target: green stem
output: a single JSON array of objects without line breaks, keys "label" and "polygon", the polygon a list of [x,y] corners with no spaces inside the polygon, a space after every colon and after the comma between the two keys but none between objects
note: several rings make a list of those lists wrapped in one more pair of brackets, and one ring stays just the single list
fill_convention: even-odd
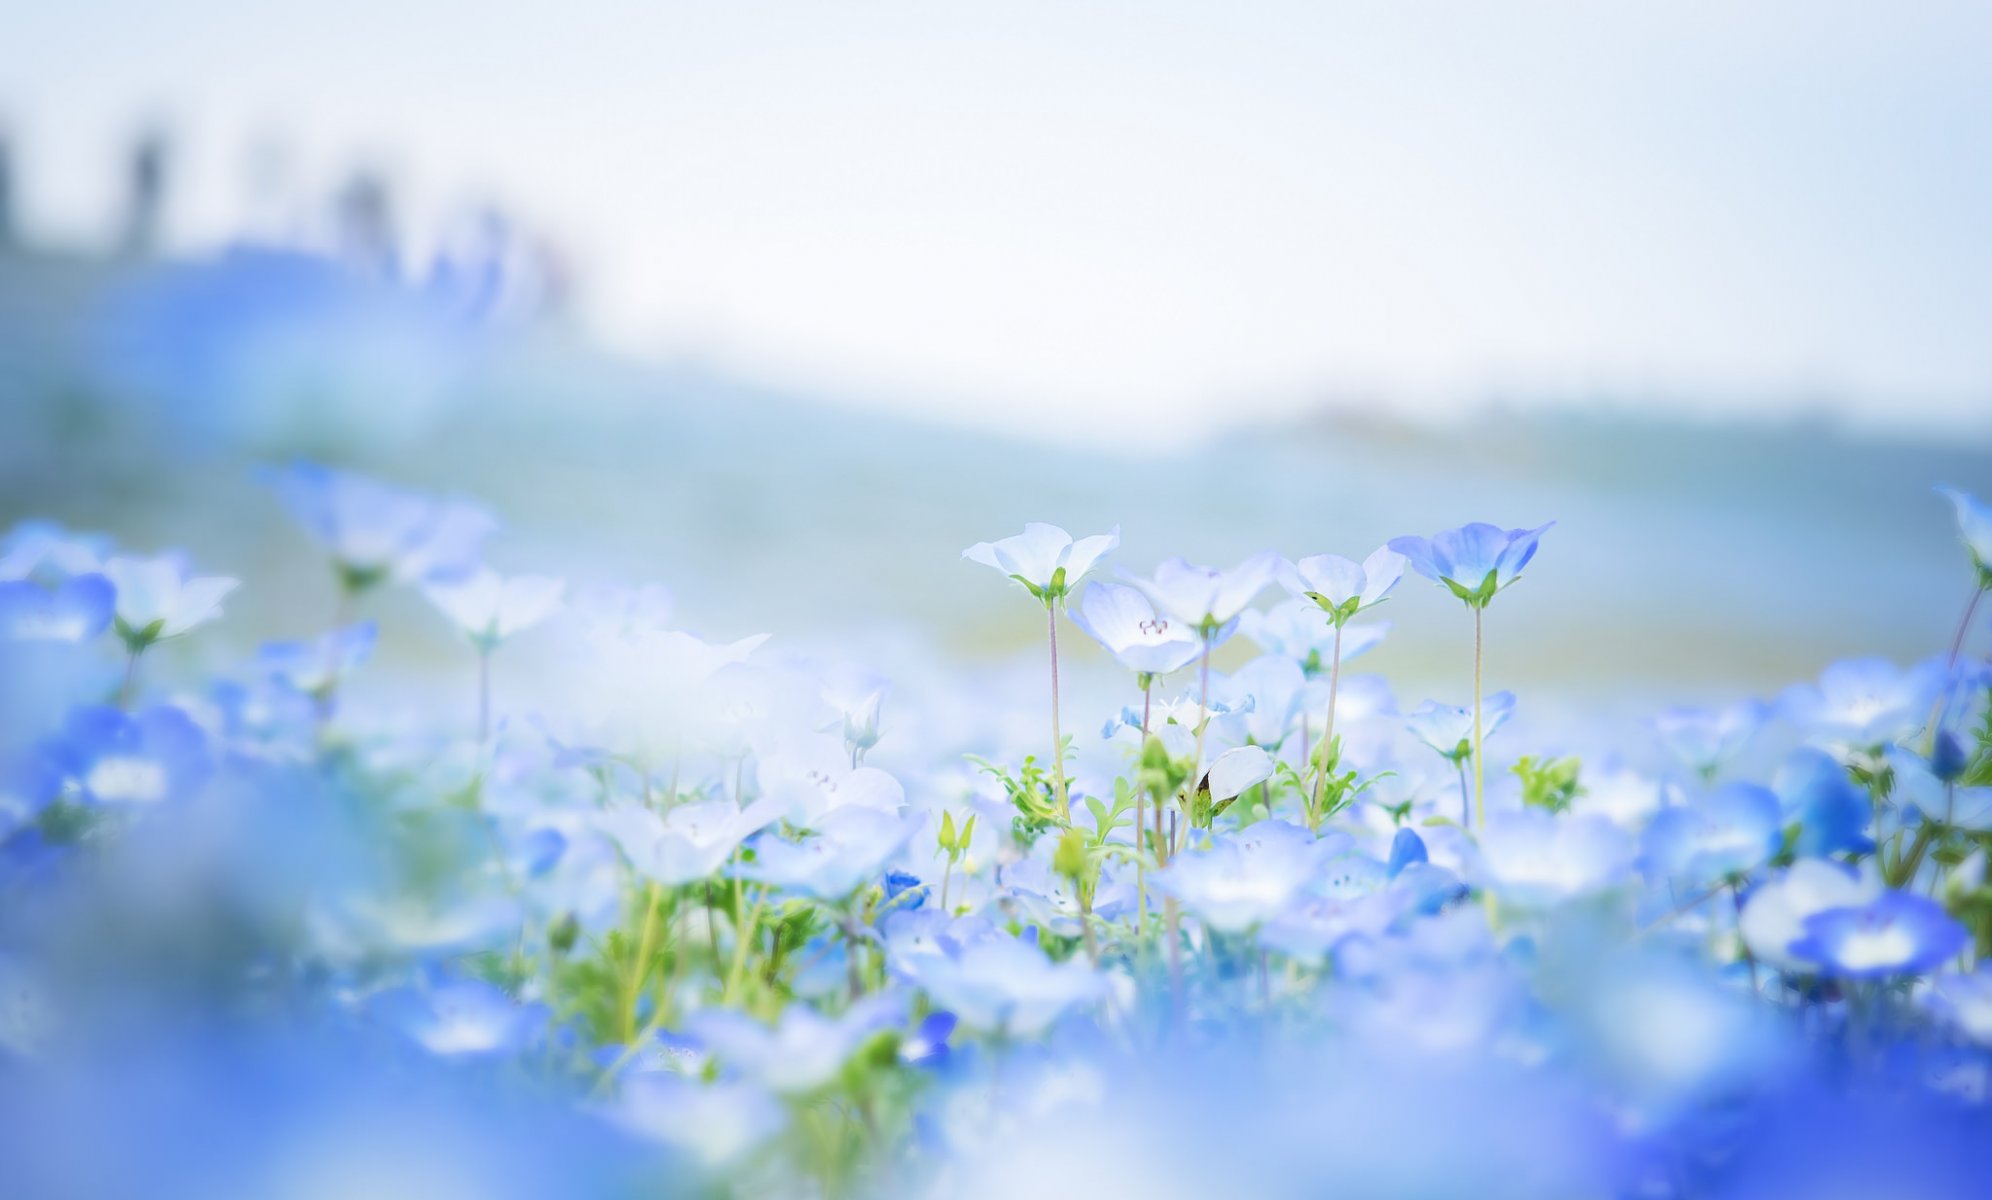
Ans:
[{"label": "green stem", "polygon": [[1046,602],[1049,636],[1051,681],[1051,715],[1052,719],[1054,776],[1056,783],[1059,819],[1062,825],[1070,823],[1069,805],[1067,783],[1063,766],[1063,746],[1060,719],[1059,677],[1056,602],[1048,598]]},{"label": "green stem", "polygon": [[653,881],[647,885],[645,892],[645,914],[639,937],[636,955],[631,965],[625,988],[621,1025],[621,1029],[625,1042],[634,1040],[636,1033],[636,1012],[644,983],[648,974],[649,961],[654,945],[658,912],[659,886]]},{"label": "green stem", "polygon": [[1475,610],[1473,755],[1475,779],[1474,798],[1474,828],[1484,828],[1484,767],[1482,749],[1482,668],[1483,646],[1483,608],[1476,606]]}]

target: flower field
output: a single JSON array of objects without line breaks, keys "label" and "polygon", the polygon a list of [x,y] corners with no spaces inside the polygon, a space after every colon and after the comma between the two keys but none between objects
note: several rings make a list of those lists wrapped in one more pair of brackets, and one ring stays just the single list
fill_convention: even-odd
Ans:
[{"label": "flower field", "polygon": [[[1757,700],[1654,711],[1608,738],[1548,732],[1494,665],[1508,614],[1545,600],[1535,566],[1559,553],[1555,513],[1352,546],[1285,545],[1227,564],[1127,561],[1119,535],[1036,524],[897,570],[974,577],[1034,650],[1028,693],[987,685],[938,655],[882,665],[765,630],[688,631],[666,579],[602,584],[497,570],[505,513],[382,478],[296,461],[258,468],[255,484],[320,566],[280,585],[327,615],[294,637],[228,653],[230,608],[266,582],[119,534],[25,521],[0,540],[0,641],[8,719],[0,754],[0,1073],[8,1194],[32,1196],[1319,1195],[1534,1197],[1970,1196],[1982,1193],[1992,1062],[1992,627],[1992,508],[1960,490],[1931,496],[1926,521],[1955,523],[1956,627],[1928,629],[1923,660],[1845,659]],[[395,704],[364,684],[392,671],[393,621],[448,628],[453,652],[420,668],[445,684]],[[1458,687],[1433,700],[1406,694],[1360,660],[1388,639],[1441,647]],[[1443,600],[1444,622],[1384,619],[1418,589]]]}]

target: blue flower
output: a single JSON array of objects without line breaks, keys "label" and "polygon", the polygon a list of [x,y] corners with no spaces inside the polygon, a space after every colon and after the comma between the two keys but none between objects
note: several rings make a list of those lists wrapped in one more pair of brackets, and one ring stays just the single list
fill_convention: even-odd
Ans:
[{"label": "blue flower", "polygon": [[1979,586],[1992,591],[1992,508],[1968,493],[1950,486],[1941,486],[1936,489],[1953,503],[1960,534],[1978,574]]},{"label": "blue flower", "polygon": [[1035,944],[966,917],[950,925],[947,932],[914,950],[902,939],[891,952],[894,969],[926,992],[966,1026],[987,1032],[1025,1038],[1042,1032],[1067,1011],[1105,999],[1107,982],[1080,958],[1053,964]]},{"label": "blue flower", "polygon": [[907,911],[914,911],[923,907],[929,890],[916,875],[903,871],[894,870],[887,872],[884,881],[884,899],[887,907]]},{"label": "blue flower", "polygon": [[1871,866],[1865,870],[1822,859],[1802,858],[1781,873],[1751,889],[1738,920],[1739,931],[1749,949],[1760,960],[1781,970],[1804,971],[1811,966],[1793,954],[1793,945],[1806,935],[1806,921],[1815,915],[1834,909],[1863,907],[1879,897],[1884,889],[1878,874]]},{"label": "blue flower", "polygon": [[372,620],[333,630],[314,639],[266,643],[258,653],[258,665],[266,674],[307,695],[323,695],[337,688],[340,682],[371,657],[377,641],[377,626]]},{"label": "blue flower", "polygon": [[1701,883],[1744,874],[1767,861],[1778,849],[1783,839],[1779,798],[1769,790],[1755,784],[1730,783],[1687,804],[1662,809],[1645,831],[1642,853],[1648,875],[1657,879],[1681,879]]},{"label": "blue flower", "polygon": [[1296,597],[1307,601],[1327,615],[1332,625],[1345,625],[1354,615],[1381,602],[1399,581],[1407,564],[1405,556],[1387,545],[1376,550],[1361,564],[1337,555],[1324,554],[1293,561],[1280,560],[1276,569],[1279,582]]},{"label": "blue flower", "polygon": [[1928,661],[1906,670],[1881,657],[1833,662],[1822,673],[1816,686],[1798,686],[1787,691],[1782,702],[1787,716],[1795,723],[1863,748],[1877,746],[1908,736],[1921,728],[1949,684],[1949,673],[1941,661]]},{"label": "blue flower", "polygon": [[1212,929],[1227,933],[1245,932],[1275,919],[1317,881],[1322,863],[1337,842],[1316,839],[1309,831],[1279,820],[1257,822],[1242,834],[1216,837],[1208,849],[1179,854],[1150,878],[1153,885],[1182,904]]},{"label": "blue flower", "polygon": [[[1406,729],[1450,762],[1459,763],[1472,755],[1473,712],[1472,708],[1444,705],[1427,700],[1406,717]],[[1516,699],[1512,692],[1502,691],[1486,697],[1483,704],[1483,736],[1490,736],[1513,715]]]},{"label": "blue flower", "polygon": [[156,641],[179,636],[221,615],[220,601],[238,586],[238,581],[225,576],[194,577],[185,558],[174,553],[148,557],[113,556],[104,566],[104,574],[116,588],[115,617],[118,632],[130,647],[140,649]]},{"label": "blue flower", "polygon": [[78,643],[94,639],[112,623],[117,591],[102,574],[73,575],[50,588],[28,579],[0,582],[0,638]]},{"label": "blue flower", "polygon": [[29,520],[16,525],[0,543],[0,581],[30,580],[51,585],[76,576],[101,573],[105,561],[113,552],[112,542],[105,536],[94,534],[72,534],[52,522]]},{"label": "blue flower", "polygon": [[536,1039],[546,1026],[551,1012],[542,1004],[519,1004],[498,987],[478,979],[465,979],[423,988],[399,988],[376,996],[369,1007],[376,1018],[432,1054],[448,1058],[496,1056],[516,1051]]},{"label": "blue flower", "polygon": [[1786,820],[1799,823],[1800,830],[1793,848],[1798,856],[1822,858],[1840,851],[1867,852],[1875,844],[1865,833],[1872,814],[1872,803],[1851,781],[1845,769],[1830,756],[1816,749],[1802,748],[1788,757],[1773,781]]},{"label": "blue flower", "polygon": [[1023,533],[995,542],[978,543],[963,551],[963,557],[998,570],[1020,583],[1035,597],[1049,604],[1060,600],[1120,542],[1118,525],[1107,533],[1074,540],[1062,527],[1041,523],[1027,523]]},{"label": "blue flower", "polygon": [[887,863],[917,832],[919,821],[870,808],[851,806],[832,810],[816,822],[813,835],[797,843],[765,836],[754,843],[755,859],[736,868],[741,876],[833,901],[845,899],[860,886],[878,877]]},{"label": "blue flower", "polygon": [[409,582],[468,573],[479,564],[485,540],[497,529],[497,521],[481,507],[457,499],[441,500],[350,473],[300,462],[264,475],[295,519],[326,546],[348,590],[361,591],[383,581]]},{"label": "blue flower", "polygon": [[1654,729],[1663,746],[1685,766],[1704,778],[1712,778],[1724,764],[1737,755],[1764,725],[1771,713],[1769,706],[1757,701],[1744,701],[1717,710],[1673,709],[1653,719]]},{"label": "blue flower", "polygon": [[772,1028],[739,1012],[709,1009],[694,1016],[687,1027],[718,1060],[743,1072],[750,1078],[780,1094],[797,1095],[814,1091],[833,1081],[844,1065],[872,1036],[899,1023],[902,1017],[899,1002],[891,996],[875,995],[857,1003],[836,1017],[825,1017],[805,1002],[791,1002]]},{"label": "blue flower", "polygon": [[[1248,610],[1240,616],[1238,626],[1243,635],[1269,653],[1294,660],[1310,676],[1328,672],[1334,664],[1338,637],[1338,627],[1321,619],[1320,611],[1308,600],[1294,599],[1265,610]],[[1390,627],[1387,622],[1350,625],[1339,631],[1340,659],[1345,664],[1381,644]]]},{"label": "blue flower", "polygon": [[73,710],[51,748],[65,775],[85,803],[109,807],[151,807],[190,796],[205,782],[212,769],[204,734],[184,712],[171,706],[155,706],[132,716],[112,707],[95,706]]},{"label": "blue flower", "polygon": [[1387,547],[1403,556],[1419,573],[1443,585],[1471,607],[1485,607],[1497,592],[1511,584],[1534,556],[1541,536],[1553,526],[1553,522],[1533,529],[1503,529],[1490,524],[1476,523],[1438,533],[1430,538],[1410,536],[1392,539]]},{"label": "blue flower", "polygon": [[1548,906],[1619,885],[1630,877],[1637,855],[1630,835],[1605,817],[1586,814],[1554,814],[1535,808],[1497,815],[1479,835],[1480,853],[1489,878],[1504,899],[1528,907]]},{"label": "blue flower", "polygon": [[1935,901],[1912,893],[1890,890],[1863,906],[1831,909],[1809,916],[1804,921],[1805,935],[1791,946],[1794,956],[1817,963],[1825,973],[1851,978],[1873,978],[1928,972],[1959,953],[1969,941],[1969,933]]},{"label": "blue flower", "polygon": [[1086,586],[1077,608],[1067,610],[1072,622],[1106,649],[1123,667],[1145,675],[1167,674],[1189,664],[1201,653],[1202,644],[1192,627],[1159,615],[1150,600],[1138,589],[1120,584],[1093,582]]},{"label": "blue flower", "polygon": [[1393,880],[1407,867],[1413,864],[1429,862],[1428,850],[1422,838],[1413,830],[1407,827],[1400,827],[1393,836],[1386,871]]},{"label": "blue flower", "polygon": [[1282,559],[1275,553],[1263,551],[1226,570],[1191,564],[1180,557],[1161,562],[1150,579],[1134,581],[1151,598],[1163,615],[1191,629],[1207,642],[1214,645],[1220,631],[1238,617],[1273,579]]}]

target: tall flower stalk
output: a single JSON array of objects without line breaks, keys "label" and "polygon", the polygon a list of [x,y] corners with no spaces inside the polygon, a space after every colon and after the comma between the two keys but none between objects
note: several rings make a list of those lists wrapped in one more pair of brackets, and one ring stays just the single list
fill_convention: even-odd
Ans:
[{"label": "tall flower stalk", "polygon": [[1401,579],[1407,561],[1403,555],[1387,546],[1374,550],[1362,564],[1336,555],[1320,555],[1279,564],[1277,578],[1289,592],[1318,606],[1333,629],[1328,695],[1323,733],[1315,755],[1314,811],[1320,810],[1326,786],[1329,756],[1334,753],[1335,724],[1344,629],[1356,615],[1382,602]]},{"label": "tall flower stalk", "polygon": [[1020,584],[1046,607],[1051,676],[1052,758],[1058,817],[1062,824],[1070,824],[1068,788],[1064,770],[1064,751],[1060,715],[1057,616],[1072,588],[1120,543],[1118,525],[1107,533],[1075,540],[1060,527],[1039,523],[1027,524],[1023,533],[995,542],[978,543],[963,551],[963,557],[999,570]]},{"label": "tall flower stalk", "polygon": [[1484,646],[1483,612],[1497,593],[1514,582],[1535,554],[1541,537],[1554,522],[1532,529],[1504,529],[1479,522],[1439,533],[1430,538],[1400,537],[1392,540],[1388,547],[1400,554],[1421,574],[1442,585],[1473,610],[1475,619],[1472,754],[1475,768],[1474,825],[1481,828],[1485,821],[1484,770],[1481,744],[1484,736],[1482,689]]}]

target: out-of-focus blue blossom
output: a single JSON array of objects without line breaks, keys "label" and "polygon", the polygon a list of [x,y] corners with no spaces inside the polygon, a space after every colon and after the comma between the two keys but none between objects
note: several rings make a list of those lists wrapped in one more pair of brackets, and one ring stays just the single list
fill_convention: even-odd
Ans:
[{"label": "out-of-focus blue blossom", "polygon": [[1873,840],[1865,834],[1874,809],[1866,796],[1854,786],[1845,769],[1828,754],[1804,747],[1788,756],[1773,780],[1785,820],[1800,825],[1793,851],[1802,857],[1823,857],[1841,851],[1865,852],[1873,848]]},{"label": "out-of-focus blue blossom", "polygon": [[896,1025],[902,1017],[902,1004],[890,995],[873,995],[834,1017],[825,1017],[806,1003],[790,1003],[772,1028],[741,1013],[728,1010],[707,1010],[695,1016],[687,1027],[722,1064],[733,1067],[777,1094],[795,1095],[814,1091],[833,1081],[841,1068],[873,1036]]},{"label": "out-of-focus blue blossom", "polygon": [[332,630],[314,639],[265,643],[258,652],[258,666],[267,674],[306,695],[321,695],[333,689],[371,657],[377,642],[377,624],[371,620]]},{"label": "out-of-focus blue blossom", "polygon": [[1410,536],[1393,538],[1387,548],[1403,556],[1417,572],[1442,585],[1471,607],[1485,607],[1497,592],[1511,584],[1536,554],[1540,537],[1553,526],[1554,522],[1532,529],[1504,529],[1479,522],[1441,532],[1429,538]]},{"label": "out-of-focus blue blossom", "polygon": [[1176,899],[1211,928],[1228,933],[1242,933],[1275,918],[1314,882],[1328,847],[1304,829],[1276,820],[1255,823],[1246,834],[1218,836],[1207,849],[1179,854],[1151,878],[1153,886]]},{"label": "out-of-focus blue blossom", "polygon": [[1787,716],[1796,723],[1853,746],[1867,748],[1902,739],[1922,728],[1947,682],[1948,672],[1940,661],[1929,661],[1906,670],[1885,659],[1870,658],[1835,662],[1823,672],[1816,686],[1799,686],[1787,692],[1782,703]]},{"label": "out-of-focus blue blossom", "polygon": [[[1248,610],[1239,618],[1239,631],[1268,654],[1288,658],[1298,663],[1309,676],[1329,671],[1335,662],[1336,628],[1321,619],[1320,611],[1307,600],[1289,600],[1266,610]],[[1345,664],[1381,644],[1389,630],[1388,622],[1346,626],[1340,632],[1340,658]]]},{"label": "out-of-focus blue blossom", "polygon": [[1992,508],[1972,495],[1954,487],[1940,486],[1937,490],[1951,501],[1954,509],[1960,536],[1978,573],[1980,588],[1992,589]]},{"label": "out-of-focus blue blossom", "polygon": [[102,573],[104,562],[114,553],[110,538],[95,534],[73,534],[50,521],[28,520],[17,524],[0,542],[0,581],[32,580],[51,586],[77,576]]},{"label": "out-of-focus blue blossom", "polygon": [[426,987],[409,986],[375,996],[369,1006],[374,1017],[434,1055],[447,1058],[496,1056],[514,1052],[539,1037],[551,1014],[543,1004],[519,1004],[498,987],[481,980],[463,978]]},{"label": "out-of-focus blue blossom", "polygon": [[155,706],[131,715],[112,707],[88,707],[72,711],[50,750],[83,803],[112,808],[150,808],[189,797],[203,785],[213,769],[205,737],[199,728],[179,707]]},{"label": "out-of-focus blue blossom", "polygon": [[881,736],[881,712],[886,688],[879,686],[867,690],[849,691],[838,689],[824,689],[824,698],[838,714],[838,720],[825,730],[839,731],[853,767],[862,763],[865,754],[876,746]]},{"label": "out-of-focus blue blossom", "polygon": [[1769,719],[1771,708],[1761,702],[1750,700],[1729,705],[1715,710],[1675,708],[1654,718],[1653,726],[1662,745],[1685,767],[1704,778],[1712,778],[1726,764],[1741,752]]},{"label": "out-of-focus blue blossom", "polygon": [[1388,875],[1393,879],[1407,867],[1413,864],[1429,862],[1429,853],[1424,842],[1415,831],[1407,827],[1400,827],[1393,836],[1387,866]]},{"label": "out-of-focus blue blossom", "polygon": [[1093,582],[1085,587],[1078,607],[1067,610],[1073,623],[1107,650],[1123,667],[1144,675],[1167,674],[1193,662],[1203,647],[1193,628],[1159,615],[1147,596],[1134,587],[1113,583]]},{"label": "out-of-focus blue blossom", "polygon": [[985,925],[967,937],[944,935],[934,939],[929,950],[903,953],[895,959],[895,967],[967,1027],[1018,1038],[1039,1034],[1068,1011],[1100,1002],[1107,994],[1105,981],[1081,960],[1052,963],[1037,946]]},{"label": "out-of-focus blue blossom", "polygon": [[912,1032],[901,1042],[900,1057],[903,1062],[919,1066],[936,1067],[945,1063],[950,1053],[950,1040],[959,1021],[952,1012],[939,1011],[930,1014],[921,1020]]},{"label": "out-of-focus blue blossom", "polygon": [[267,472],[267,479],[296,520],[321,541],[341,571],[347,587],[358,590],[382,581],[412,582],[467,573],[479,565],[485,541],[498,528],[496,519],[480,507],[461,500],[433,498],[352,473],[301,462]]},{"label": "out-of-focus blue blossom", "polygon": [[1982,964],[1973,972],[1940,974],[1934,978],[1924,998],[1925,1006],[1965,1038],[1982,1046],[1992,1046],[1992,965]]},{"label": "out-of-focus blue blossom", "polygon": [[711,876],[723,866],[745,839],[776,821],[781,813],[778,805],[764,798],[741,810],[729,799],[676,805],[661,817],[648,807],[621,806],[605,810],[596,817],[598,826],[618,844],[633,868],[647,878],[665,886],[678,886]]},{"label": "out-of-focus blue blossom", "polygon": [[[1426,701],[1406,717],[1405,726],[1416,738],[1451,762],[1459,762],[1471,757],[1474,715],[1471,707],[1442,705],[1434,701]],[[1483,736],[1490,736],[1513,715],[1516,700],[1512,692],[1503,691],[1485,697],[1482,704]]]},{"label": "out-of-focus blue blossom", "polygon": [[992,567],[1026,587],[1033,596],[1050,603],[1064,598],[1104,557],[1120,545],[1118,525],[1107,533],[1075,540],[1059,526],[1028,522],[1023,533],[992,543],[978,543],[963,551],[963,558]]},{"label": "out-of-focus blue blossom", "polygon": [[1699,884],[1745,873],[1769,860],[1781,844],[1780,801],[1772,791],[1754,784],[1730,783],[1684,804],[1663,809],[1645,831],[1642,855],[1647,874],[1656,880],[1673,879]]},{"label": "out-of-focus blue blossom", "polygon": [[1488,878],[1503,899],[1525,907],[1545,907],[1620,885],[1632,878],[1638,851],[1630,834],[1600,815],[1552,814],[1535,808],[1493,815],[1479,837],[1481,856]]},{"label": "out-of-focus blue blossom", "polygon": [[159,640],[179,636],[221,615],[220,601],[239,585],[236,579],[216,576],[194,577],[183,555],[167,554],[150,557],[114,556],[104,564],[104,574],[116,589],[115,616],[118,632],[128,643],[138,648]]},{"label": "out-of-focus blue blossom", "polygon": [[50,587],[27,579],[0,582],[0,639],[39,640],[75,643],[92,640],[109,627],[115,611],[116,589],[102,574],[74,575]]},{"label": "out-of-focus blue blossom", "polygon": [[545,620],[560,609],[566,582],[552,577],[529,575],[502,577],[488,568],[480,568],[464,576],[433,579],[422,586],[423,595],[482,651],[487,651]]},{"label": "out-of-focus blue blossom", "polygon": [[605,1115],[619,1128],[685,1152],[704,1167],[715,1170],[734,1164],[779,1132],[786,1120],[781,1104],[764,1088],[748,1081],[704,1083],[665,1073],[632,1074],[623,1082]]},{"label": "out-of-focus blue blossom", "polygon": [[1755,958],[1777,968],[1791,971],[1810,970],[1812,964],[1793,953],[1793,945],[1806,936],[1806,922],[1814,915],[1836,909],[1860,909],[1879,898],[1885,889],[1873,868],[1862,870],[1837,862],[1808,858],[1793,863],[1788,869],[1751,889],[1739,918],[1739,931]]},{"label": "out-of-focus blue blossom", "polygon": [[18,828],[34,820],[60,792],[63,776],[59,763],[47,751],[36,748],[0,757],[0,840]]},{"label": "out-of-focus blue blossom", "polygon": [[1362,564],[1330,553],[1289,561],[1282,559],[1275,570],[1279,582],[1297,598],[1306,601],[1326,615],[1332,625],[1345,625],[1354,615],[1383,601],[1399,581],[1408,562],[1402,554],[1386,545],[1371,553]]},{"label": "out-of-focus blue blossom", "polygon": [[1969,941],[1968,932],[1935,901],[1912,893],[1889,890],[1860,907],[1832,908],[1804,918],[1805,935],[1791,945],[1792,955],[1817,964],[1826,973],[1852,978],[1874,978],[1929,971],[1957,954]]},{"label": "out-of-focus blue blossom", "polygon": [[1151,578],[1135,580],[1137,585],[1150,597],[1163,615],[1193,631],[1207,643],[1214,645],[1220,632],[1243,612],[1273,579],[1281,557],[1270,551],[1249,557],[1228,570],[1194,565],[1181,558],[1170,558],[1159,565]]},{"label": "out-of-focus blue blossom", "polygon": [[735,868],[741,876],[835,902],[847,897],[861,885],[881,875],[887,861],[899,852],[919,829],[920,820],[870,808],[854,806],[833,810],[815,824],[813,834],[797,843],[766,836],[755,843],[756,860]]}]

